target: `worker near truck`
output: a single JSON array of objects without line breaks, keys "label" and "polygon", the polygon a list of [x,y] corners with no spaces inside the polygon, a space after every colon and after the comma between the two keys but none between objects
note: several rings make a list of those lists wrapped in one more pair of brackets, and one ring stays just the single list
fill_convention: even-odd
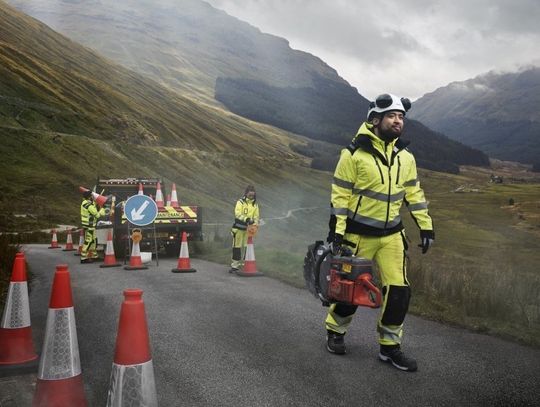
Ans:
[{"label": "worker near truck", "polygon": [[[366,122],[362,124],[348,148],[342,150],[334,175],[331,196],[331,211],[329,240],[334,254],[352,254],[372,260],[377,263],[382,282],[383,302],[381,313],[377,326],[380,347],[379,358],[404,371],[417,371],[417,363],[415,359],[406,356],[401,349],[404,319],[408,310],[411,291],[407,277],[406,260],[408,245],[400,215],[400,207],[405,203],[420,231],[422,253],[426,253],[434,241],[434,230],[424,193],[420,186],[414,156],[407,149],[408,142],[400,138],[404,124],[404,116],[411,106],[410,100],[383,93],[370,103]],[[358,306],[335,303],[330,306],[325,322],[327,333],[327,351],[336,354],[346,354],[344,337]]]},{"label": "worker near truck", "polygon": [[81,223],[84,233],[84,243],[81,250],[80,263],[91,263],[98,258],[96,247],[96,225],[99,218],[104,217],[108,215],[106,207],[99,209],[93,199],[91,191],[87,190],[83,192],[83,198],[80,209],[81,215]]},{"label": "worker near truck", "polygon": [[232,238],[233,242],[232,247],[232,257],[230,273],[236,273],[243,265],[243,261],[245,254],[245,249],[247,244],[248,232],[248,228],[253,225],[259,226],[259,207],[256,198],[256,193],[254,185],[248,185],[245,190],[244,194],[236,203],[234,212],[235,218],[231,231]]}]

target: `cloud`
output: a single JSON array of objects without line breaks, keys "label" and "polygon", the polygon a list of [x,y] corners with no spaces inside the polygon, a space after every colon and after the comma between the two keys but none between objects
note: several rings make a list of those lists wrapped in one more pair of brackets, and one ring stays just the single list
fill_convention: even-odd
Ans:
[{"label": "cloud", "polygon": [[384,90],[416,98],[454,81],[465,80],[494,69],[515,70],[520,66],[539,62],[537,46],[540,41],[540,28],[536,18],[540,15],[540,0],[461,0],[443,1],[413,0],[405,2],[397,0],[368,1],[364,0],[312,0],[208,0],[212,5],[256,26],[263,31],[286,38],[293,48],[305,50],[323,59],[365,96],[371,98]]}]

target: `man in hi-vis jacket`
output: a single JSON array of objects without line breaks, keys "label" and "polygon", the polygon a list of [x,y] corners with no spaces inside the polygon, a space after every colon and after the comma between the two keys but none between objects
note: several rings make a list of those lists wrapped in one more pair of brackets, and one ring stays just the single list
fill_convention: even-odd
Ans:
[{"label": "man in hi-vis jacket", "polygon": [[84,231],[84,242],[81,251],[80,263],[90,263],[98,258],[96,247],[96,225],[99,218],[108,215],[108,210],[104,208],[99,209],[93,199],[91,191],[86,190],[83,194],[83,198],[80,209],[81,225]]},{"label": "man in hi-vis jacket", "polygon": [[248,235],[247,228],[251,225],[258,225],[259,221],[259,207],[256,201],[256,192],[253,185],[248,185],[242,198],[238,200],[235,206],[235,220],[231,230],[233,240],[232,259],[230,273],[234,273],[242,267]]},{"label": "man in hi-vis jacket", "polygon": [[[422,252],[426,253],[434,240],[434,230],[424,193],[420,186],[414,157],[406,148],[408,142],[400,139],[404,123],[404,116],[411,106],[410,100],[383,93],[370,104],[367,121],[362,124],[351,144],[342,152],[334,174],[331,198],[332,210],[329,238],[334,254],[342,253],[346,249],[355,255],[370,259],[377,263],[381,278],[384,299],[377,327],[380,347],[379,358],[404,371],[417,371],[417,362],[412,358],[406,357],[401,349],[404,319],[408,309],[411,292],[407,278],[406,261],[407,242],[400,216],[400,208],[404,202],[420,230]],[[346,353],[344,336],[356,310],[357,306],[335,303],[330,307],[325,323],[327,331],[327,350],[340,355]]]}]

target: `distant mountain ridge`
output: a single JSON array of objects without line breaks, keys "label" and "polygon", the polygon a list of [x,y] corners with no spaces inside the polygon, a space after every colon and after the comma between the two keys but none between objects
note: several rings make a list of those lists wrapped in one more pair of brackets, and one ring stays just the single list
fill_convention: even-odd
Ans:
[{"label": "distant mountain ridge", "polygon": [[[311,54],[291,49],[285,39],[262,33],[258,29],[198,0],[164,1],[157,3],[146,0],[96,0],[85,2],[62,0],[8,0],[11,4],[45,22],[71,38],[97,50],[102,54],[123,65],[168,86],[188,98],[201,99],[206,103],[215,104],[215,98],[236,114],[317,140],[322,140],[341,145],[348,143],[365,117],[369,102],[324,62]],[[487,165],[488,159],[483,153],[450,142],[447,138],[422,126],[420,139],[427,139],[431,148],[427,154],[420,152],[419,162],[431,169],[441,169],[436,160],[444,156],[454,156],[453,167],[463,164]],[[447,152],[462,149],[461,155]],[[416,134],[410,132],[414,146]]]},{"label": "distant mountain ridge", "polygon": [[479,149],[496,158],[532,164],[540,161],[540,87],[540,67],[531,67],[518,72],[506,73],[491,72],[463,82],[454,82],[425,95],[414,103],[410,116],[458,141]]}]

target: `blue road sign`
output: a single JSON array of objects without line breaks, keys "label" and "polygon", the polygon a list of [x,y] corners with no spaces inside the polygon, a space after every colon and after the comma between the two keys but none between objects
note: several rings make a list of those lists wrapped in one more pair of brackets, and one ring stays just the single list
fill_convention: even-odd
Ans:
[{"label": "blue road sign", "polygon": [[133,195],[125,202],[124,212],[128,221],[133,224],[139,226],[143,226],[153,223],[158,213],[157,206],[153,199],[145,195]]}]

